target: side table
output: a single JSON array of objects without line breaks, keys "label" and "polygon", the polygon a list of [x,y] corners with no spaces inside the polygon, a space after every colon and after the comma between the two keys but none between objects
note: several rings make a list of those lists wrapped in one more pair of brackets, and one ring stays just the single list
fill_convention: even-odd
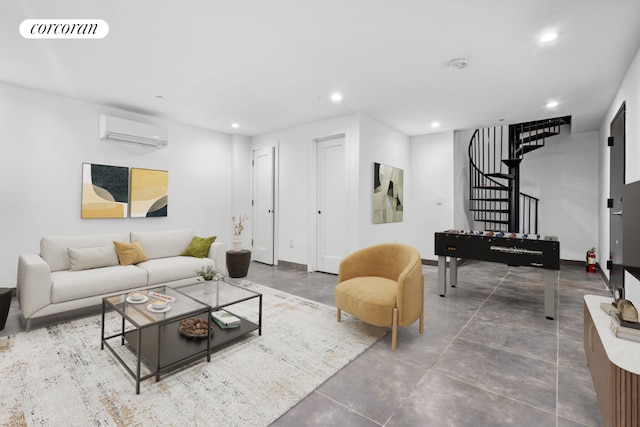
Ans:
[{"label": "side table", "polygon": [[230,250],[226,252],[226,258],[227,268],[229,273],[229,277],[234,278],[239,278],[246,277],[247,275],[251,257],[251,251],[247,250],[236,251]]},{"label": "side table", "polygon": [[5,328],[6,322],[10,308],[12,296],[12,288],[0,288],[0,330],[3,330]]}]

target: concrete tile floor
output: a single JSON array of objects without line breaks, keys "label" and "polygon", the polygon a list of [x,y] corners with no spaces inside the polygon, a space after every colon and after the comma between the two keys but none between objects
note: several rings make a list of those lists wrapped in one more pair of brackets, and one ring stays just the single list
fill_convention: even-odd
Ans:
[{"label": "concrete tile floor", "polygon": [[[458,287],[448,289],[445,299],[437,294],[437,267],[424,266],[425,284],[425,332],[420,336],[417,323],[399,331],[397,353],[390,352],[390,333],[379,341],[271,425],[275,427],[343,425],[348,426],[517,426],[556,427],[603,426],[602,420],[582,346],[582,296],[586,294],[610,295],[598,274],[587,274],[581,266],[562,265],[559,275],[559,306],[555,321],[544,318],[543,271],[534,268],[470,261],[459,267]],[[335,275],[302,271],[265,265],[253,262],[246,278],[258,283],[333,306],[333,293],[337,279]],[[16,333],[25,330],[15,297],[6,326],[0,336]],[[34,328],[95,313],[95,307],[32,322]]]}]

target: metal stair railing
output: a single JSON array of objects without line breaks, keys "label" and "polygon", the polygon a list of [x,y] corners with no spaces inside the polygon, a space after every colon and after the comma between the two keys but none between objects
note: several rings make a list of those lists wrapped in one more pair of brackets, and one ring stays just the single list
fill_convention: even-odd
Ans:
[{"label": "metal stair railing", "polygon": [[510,188],[513,177],[509,175],[509,167],[502,161],[509,157],[508,139],[505,135],[504,127],[493,127],[491,128],[477,129],[470,140],[469,149],[470,172],[469,189],[470,198],[469,209],[473,214],[474,221],[483,222],[485,230],[500,231],[512,231],[537,234],[538,224],[538,213],[539,199],[523,193],[519,193],[520,217],[521,230],[508,230],[509,219],[512,211],[509,199]]}]

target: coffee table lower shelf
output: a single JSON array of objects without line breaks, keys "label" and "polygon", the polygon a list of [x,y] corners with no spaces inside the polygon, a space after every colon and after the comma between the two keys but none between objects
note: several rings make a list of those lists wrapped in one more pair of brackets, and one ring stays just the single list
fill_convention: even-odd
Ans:
[{"label": "coffee table lower shelf", "polygon": [[[178,322],[161,326],[162,330],[160,336],[160,348],[157,341],[158,333],[156,327],[142,328],[142,348],[141,355],[142,361],[148,369],[154,371],[156,366],[160,366],[159,373],[163,373],[186,365],[206,354],[207,340],[202,338],[191,338],[181,335],[178,329]],[[259,325],[246,319],[241,319],[240,327],[222,329],[215,325],[211,341],[211,354],[218,348],[247,334],[260,329]],[[137,353],[137,329],[125,333],[125,339],[132,350]],[[157,355],[161,356],[158,364]]]}]

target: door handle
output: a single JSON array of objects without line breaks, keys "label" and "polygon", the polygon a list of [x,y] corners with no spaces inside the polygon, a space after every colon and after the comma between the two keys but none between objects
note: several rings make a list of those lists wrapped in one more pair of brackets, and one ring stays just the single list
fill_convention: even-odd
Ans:
[{"label": "door handle", "polygon": [[623,216],[623,210],[621,210],[617,212],[612,212],[612,215],[621,216]]}]

